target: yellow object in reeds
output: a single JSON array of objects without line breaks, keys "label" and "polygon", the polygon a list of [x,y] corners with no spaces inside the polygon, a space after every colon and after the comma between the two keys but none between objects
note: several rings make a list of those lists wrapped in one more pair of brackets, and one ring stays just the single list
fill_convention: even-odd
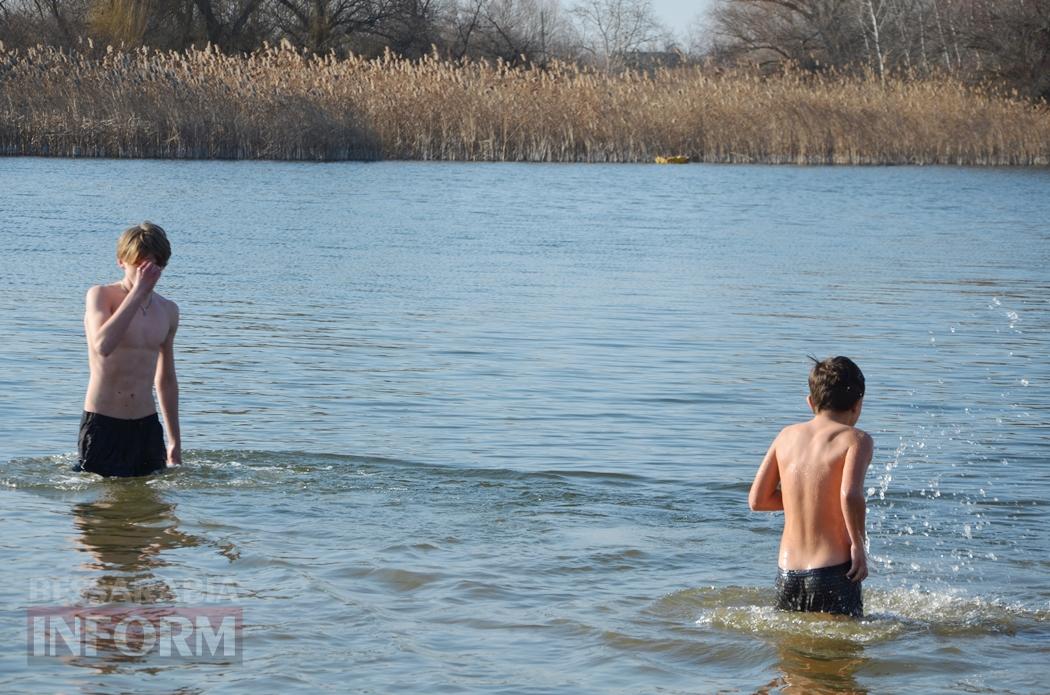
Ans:
[{"label": "yellow object in reeds", "polygon": [[690,161],[689,157],[684,155],[677,155],[673,156],[655,156],[655,163],[660,164],[684,164]]}]

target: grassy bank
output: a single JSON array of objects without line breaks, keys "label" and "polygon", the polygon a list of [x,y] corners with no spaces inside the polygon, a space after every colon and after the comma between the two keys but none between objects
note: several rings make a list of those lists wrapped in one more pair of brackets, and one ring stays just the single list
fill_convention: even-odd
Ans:
[{"label": "grassy bank", "polygon": [[913,81],[791,75],[766,79],[743,73],[712,75],[693,68],[662,71],[653,76],[596,74],[565,65],[543,71],[470,64],[305,57],[291,50],[271,49],[245,57],[222,56],[207,51],[173,54],[142,51],[91,58],[43,48],[26,52],[0,51],[0,152],[7,154],[128,157],[312,159],[414,159],[607,162],[650,161],[659,154],[687,154],[695,161],[787,163],[1037,165],[1050,164],[1050,109],[946,81]]}]

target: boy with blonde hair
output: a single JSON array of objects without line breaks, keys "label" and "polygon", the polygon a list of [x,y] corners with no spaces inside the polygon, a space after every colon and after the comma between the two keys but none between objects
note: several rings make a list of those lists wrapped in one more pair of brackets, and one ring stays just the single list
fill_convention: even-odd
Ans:
[{"label": "boy with blonde hair", "polygon": [[[76,469],[108,476],[133,476],[144,475],[181,463],[181,442],[178,408],[178,386],[174,363],[173,343],[179,320],[178,305],[156,293],[154,289],[172,253],[164,229],[147,221],[126,230],[117,241],[117,262],[125,274],[121,281],[93,287],[87,292],[84,322],[88,348],[90,378],[85,399],[78,446],[79,459]],[[167,448],[154,399],[154,386],[168,436]]]},{"label": "boy with blonde hair", "polygon": [[785,610],[825,612],[859,617],[863,615],[861,584],[868,574],[865,540],[865,505],[864,478],[874,450],[871,436],[855,427],[861,412],[865,388],[863,372],[848,358],[839,356],[816,362],[809,377],[810,394],[806,399],[815,416],[809,421],[788,426],[775,438],[758,470],[748,497],[752,511],[784,511],[784,526],[778,561],[777,607]]}]

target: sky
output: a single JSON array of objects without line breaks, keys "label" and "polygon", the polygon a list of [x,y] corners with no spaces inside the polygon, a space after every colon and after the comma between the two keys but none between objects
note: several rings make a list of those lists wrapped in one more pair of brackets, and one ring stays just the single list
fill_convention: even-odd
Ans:
[{"label": "sky", "polygon": [[660,20],[671,29],[680,30],[687,28],[694,18],[703,11],[711,4],[711,0],[652,0],[653,7]]},{"label": "sky", "polygon": [[695,17],[705,11],[710,5],[713,0],[651,0],[653,8],[660,22],[680,37],[686,34]]}]

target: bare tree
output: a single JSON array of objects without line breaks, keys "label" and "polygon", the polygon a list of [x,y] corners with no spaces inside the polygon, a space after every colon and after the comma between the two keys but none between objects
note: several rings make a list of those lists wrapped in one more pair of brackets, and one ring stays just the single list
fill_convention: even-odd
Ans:
[{"label": "bare tree", "polygon": [[969,25],[959,31],[981,62],[982,71],[1028,95],[1050,100],[1050,0],[1006,0],[992,1],[969,0],[965,7],[969,16]]},{"label": "bare tree", "polygon": [[571,41],[572,29],[559,0],[452,0],[448,11],[445,15],[444,31],[451,56],[457,58],[468,56],[483,58],[500,58],[511,63],[525,62],[542,64],[553,57],[566,57]]},{"label": "bare tree", "polygon": [[690,21],[684,33],[685,45],[690,59],[698,61],[709,56],[718,48],[712,32],[708,28],[708,18],[703,14],[697,14]]},{"label": "bare tree", "polygon": [[22,4],[22,10],[25,15],[36,20],[34,23],[41,31],[42,36],[36,38],[36,42],[55,43],[72,47],[84,34],[86,21],[90,5],[88,1],[31,0]]},{"label": "bare tree", "polygon": [[330,50],[344,51],[349,49],[348,40],[356,34],[371,34],[383,23],[394,16],[396,4],[393,0],[271,0],[270,6],[278,30],[295,44],[316,52],[326,52]]},{"label": "bare tree", "polygon": [[885,16],[886,3],[882,0],[860,0],[862,15],[865,25],[865,42],[874,53],[873,62],[881,80],[885,79],[886,64],[881,37],[881,26]]},{"label": "bare tree", "polygon": [[852,44],[854,51],[863,45],[856,12],[845,12],[846,7],[856,10],[857,4],[824,0],[723,0],[713,7],[711,17],[717,44],[727,57],[744,59],[764,65],[791,62],[810,68],[841,63],[843,49]]},{"label": "bare tree", "polygon": [[224,50],[232,48],[247,49],[251,47],[251,37],[245,37],[245,31],[250,23],[257,15],[263,0],[192,0],[203,21],[207,41]]},{"label": "bare tree", "polygon": [[581,0],[573,7],[573,13],[577,20],[583,42],[583,50],[607,70],[621,66],[629,53],[654,48],[659,40],[665,37],[666,32],[657,20],[653,10],[651,0]]},{"label": "bare tree", "polygon": [[481,26],[482,31],[478,43],[486,57],[501,58],[510,63],[527,62],[544,63],[549,57],[552,49],[562,38],[561,8],[558,0],[489,0],[482,5]]},{"label": "bare tree", "polygon": [[[145,45],[169,49],[183,49],[194,43],[209,41],[215,45],[224,46],[223,36],[213,35],[210,26],[215,17],[203,17],[209,21],[206,26],[196,8],[202,4],[191,0],[93,0],[86,15],[87,35],[101,44],[127,47]],[[214,1],[203,4],[213,5]]]},{"label": "bare tree", "polygon": [[445,14],[448,49],[451,57],[457,60],[466,56],[471,50],[481,24],[486,0],[451,0]]},{"label": "bare tree", "polygon": [[387,19],[376,24],[371,32],[396,54],[412,58],[418,58],[430,51],[431,47],[442,43],[439,27],[439,15],[442,8],[436,0],[395,0]]}]

